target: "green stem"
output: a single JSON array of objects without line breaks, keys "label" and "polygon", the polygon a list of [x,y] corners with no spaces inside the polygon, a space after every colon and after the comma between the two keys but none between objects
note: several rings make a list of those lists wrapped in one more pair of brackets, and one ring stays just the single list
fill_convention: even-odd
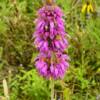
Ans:
[{"label": "green stem", "polygon": [[54,100],[54,80],[51,80],[51,100]]}]

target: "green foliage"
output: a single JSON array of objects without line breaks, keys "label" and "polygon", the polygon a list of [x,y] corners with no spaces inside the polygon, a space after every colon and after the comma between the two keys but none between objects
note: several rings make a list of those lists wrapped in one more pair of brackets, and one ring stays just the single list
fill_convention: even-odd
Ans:
[{"label": "green foliage", "polygon": [[10,88],[13,89],[10,91],[12,91],[10,96],[11,98],[9,99],[14,100],[16,100],[19,96],[19,100],[23,100],[21,99],[28,100],[26,99],[31,100],[49,100],[49,93],[50,95],[49,90],[47,82],[48,84],[48,82],[42,78],[38,76],[38,75],[34,69],[30,70],[31,71],[26,71],[22,68],[21,70],[20,68],[20,72],[17,76],[16,74],[16,79],[12,80],[10,84]]},{"label": "green foliage", "polygon": [[[39,8],[43,5],[41,1],[43,0],[1,0],[0,3],[0,96],[4,96],[2,82],[3,79],[6,78],[8,83],[10,100],[50,100],[50,94],[49,81],[45,80],[39,76],[35,69],[34,64],[34,60],[38,53],[33,44],[32,33],[33,35],[35,25],[33,21],[37,17],[36,13]],[[70,67],[67,72],[63,81],[63,83],[56,81],[55,88],[59,91],[63,91],[64,99],[65,100],[96,100],[96,98],[100,93],[100,28],[100,10],[100,1],[98,0],[91,0],[94,8],[95,12],[88,15],[82,14],[81,10],[83,5],[87,1],[83,0],[57,0],[57,4],[63,9],[65,16],[64,15],[65,21],[65,28],[68,33],[67,37],[68,35],[69,44],[68,53],[70,57]],[[13,2],[16,1],[18,2]]]}]

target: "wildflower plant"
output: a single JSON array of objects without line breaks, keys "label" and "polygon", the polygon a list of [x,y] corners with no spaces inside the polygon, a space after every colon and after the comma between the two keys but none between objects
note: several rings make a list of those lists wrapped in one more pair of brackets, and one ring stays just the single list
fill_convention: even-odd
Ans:
[{"label": "wildflower plant", "polygon": [[36,47],[39,51],[39,54],[35,61],[35,65],[37,70],[38,70],[39,74],[43,76],[43,77],[56,79],[63,78],[67,68],[68,68],[69,64],[68,63],[68,58],[67,54],[64,53],[67,47],[68,47],[68,43],[66,39],[66,34],[64,26],[64,22],[63,18],[62,18],[64,14],[63,13],[61,9],[57,6],[53,4],[51,4],[50,0],[49,0],[47,4],[43,7],[39,9],[38,14],[38,16],[36,20],[35,21],[36,26],[35,31],[33,37],[34,35],[34,39],[35,37],[34,43]]}]

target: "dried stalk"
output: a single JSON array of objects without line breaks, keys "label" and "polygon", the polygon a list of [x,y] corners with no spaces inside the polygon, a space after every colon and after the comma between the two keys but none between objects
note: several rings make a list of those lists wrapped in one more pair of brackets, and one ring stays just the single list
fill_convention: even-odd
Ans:
[{"label": "dried stalk", "polygon": [[3,82],[4,94],[4,95],[6,99],[7,100],[9,100],[9,95],[7,83],[6,79],[4,79]]}]

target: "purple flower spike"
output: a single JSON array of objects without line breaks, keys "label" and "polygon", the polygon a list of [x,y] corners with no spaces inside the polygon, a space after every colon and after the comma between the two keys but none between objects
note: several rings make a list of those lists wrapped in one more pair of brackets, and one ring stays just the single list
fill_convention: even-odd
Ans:
[{"label": "purple flower spike", "polygon": [[38,17],[35,21],[36,25],[35,31],[33,35],[34,40],[35,38],[34,43],[35,47],[39,50],[39,54],[36,60],[35,59],[35,64],[37,71],[38,69],[39,74],[46,78],[50,78],[51,77],[55,79],[63,78],[67,69],[68,69],[69,65],[68,61],[69,59],[69,58],[67,54],[64,54],[64,52],[67,48],[68,46],[68,42],[65,35],[66,35],[64,24],[63,15],[64,15],[62,11],[59,7],[51,5],[52,6],[47,5],[40,9],[39,9],[38,13]]}]

